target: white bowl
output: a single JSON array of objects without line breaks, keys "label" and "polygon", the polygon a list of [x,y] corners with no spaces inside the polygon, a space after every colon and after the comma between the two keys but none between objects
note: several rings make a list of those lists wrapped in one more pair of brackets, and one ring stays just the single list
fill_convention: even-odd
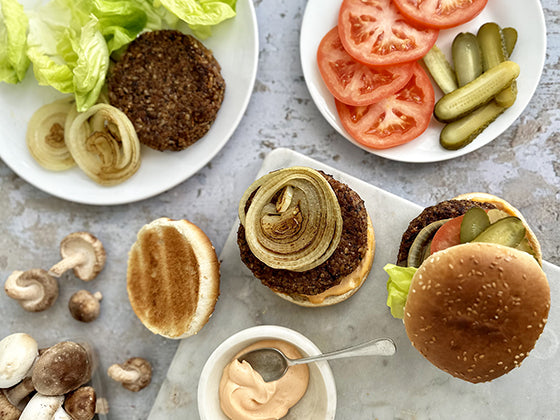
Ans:
[{"label": "white bowl", "polygon": [[[295,345],[303,355],[316,355],[321,353],[318,347],[306,337],[296,331],[280,326],[264,325],[249,328],[232,335],[216,348],[207,361],[200,376],[198,387],[198,407],[200,418],[204,420],[229,420],[221,411],[218,390],[220,381],[224,367],[228,364],[239,351],[255,342],[265,339],[279,339]],[[285,419],[330,420],[335,419],[336,403],[336,390],[334,378],[328,362],[324,361],[309,364],[310,379],[308,388],[304,396],[288,413]]]}]

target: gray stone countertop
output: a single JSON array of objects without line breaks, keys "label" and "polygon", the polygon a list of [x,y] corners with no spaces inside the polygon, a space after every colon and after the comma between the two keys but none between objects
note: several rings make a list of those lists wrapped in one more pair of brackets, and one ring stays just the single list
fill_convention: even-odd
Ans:
[{"label": "gray stone countertop", "polygon": [[[145,419],[148,414],[179,342],[155,336],[142,326],[131,310],[126,297],[126,273],[127,253],[141,226],[159,217],[186,218],[200,226],[212,240],[219,255],[236,217],[237,204],[244,190],[254,178],[268,152],[281,146],[292,149],[420,205],[429,205],[464,192],[485,191],[501,196],[516,206],[531,223],[541,243],[545,260],[560,266],[560,244],[558,237],[560,186],[560,99],[557,84],[560,79],[560,4],[555,0],[542,0],[547,26],[548,49],[541,81],[531,102],[516,122],[495,141],[463,157],[438,163],[414,164],[391,161],[363,151],[342,138],[321,116],[310,96],[303,77],[299,56],[299,31],[306,2],[302,0],[255,0],[255,5],[259,28],[260,56],[255,88],[244,118],[226,146],[199,172],[178,186],[155,197],[131,204],[115,206],[89,206],[69,202],[50,196],[21,179],[0,160],[0,219],[0,278],[5,279],[13,270],[49,264],[58,260],[58,243],[69,231],[88,230],[98,235],[107,248],[108,261],[105,269],[96,281],[83,285],[69,274],[63,276],[59,304],[43,313],[26,314],[4,294],[0,294],[0,337],[16,332],[31,330],[40,344],[47,345],[63,338],[84,337],[97,348],[100,360],[99,373],[111,406],[111,419]],[[105,371],[110,364],[123,361],[130,356],[143,356],[153,361],[154,375],[151,386],[137,394],[130,393],[106,378]],[[86,327],[69,317],[64,303],[77,288],[102,291],[105,297],[100,318]]]}]

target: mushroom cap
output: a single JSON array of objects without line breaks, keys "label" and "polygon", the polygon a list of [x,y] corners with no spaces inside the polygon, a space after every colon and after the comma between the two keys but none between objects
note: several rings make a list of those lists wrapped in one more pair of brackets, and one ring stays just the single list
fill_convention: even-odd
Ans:
[{"label": "mushroom cap", "polygon": [[90,420],[94,417],[96,410],[96,394],[94,388],[90,386],[85,386],[79,388],[68,395],[66,397],[64,404],[64,408],[73,420]]},{"label": "mushroom cap", "polygon": [[38,346],[36,341],[30,335],[23,333],[16,333],[8,336],[0,341],[0,388],[8,388],[17,384],[24,378],[32,366],[38,354]]},{"label": "mushroom cap", "polygon": [[68,235],[61,241],[60,248],[60,253],[63,259],[71,258],[77,254],[81,256],[81,260],[78,264],[73,266],[74,275],[82,280],[89,281],[95,278],[104,267],[106,260],[106,252],[100,240],[95,236],[88,232],[75,232]]},{"label": "mushroom cap", "polygon": [[82,322],[90,322],[96,319],[99,315],[101,294],[98,292],[93,294],[86,290],[79,290],[71,296],[68,305],[69,310],[73,318]]},{"label": "mushroom cap", "polygon": [[62,395],[74,390],[90,380],[92,369],[90,357],[86,349],[81,345],[77,343],[68,341],[58,343],[44,351],[35,364],[32,373],[32,378],[35,388],[39,393],[50,396],[55,395]]},{"label": "mushroom cap", "polygon": [[137,392],[150,384],[152,375],[152,369],[151,365],[147,360],[140,357],[134,357],[129,359],[121,365],[116,364],[109,367],[107,374],[114,380],[121,383],[123,387],[133,392]]},{"label": "mushroom cap", "polygon": [[59,289],[57,280],[48,274],[47,270],[39,269],[31,269],[23,272],[19,271],[14,271],[7,279],[4,286],[6,294],[13,299],[18,300],[20,305],[27,311],[34,312],[39,312],[48,309],[53,305],[57,298],[59,293]]}]

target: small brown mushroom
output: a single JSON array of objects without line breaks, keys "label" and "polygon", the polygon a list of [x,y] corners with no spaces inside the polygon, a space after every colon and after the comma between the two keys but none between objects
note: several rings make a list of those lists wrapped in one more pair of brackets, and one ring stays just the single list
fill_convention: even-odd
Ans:
[{"label": "small brown mushroom", "polygon": [[79,388],[68,395],[66,397],[64,404],[64,408],[73,420],[90,420],[95,416],[96,410],[96,394],[94,388],[90,386],[85,386]]},{"label": "small brown mushroom", "polygon": [[49,271],[50,276],[59,277],[69,269],[73,269],[75,275],[82,280],[87,281],[94,279],[103,268],[106,260],[106,252],[100,240],[89,232],[74,232],[62,239],[60,246],[60,252],[63,259],[52,267]]},{"label": "small brown mushroom", "polygon": [[4,287],[6,294],[11,298],[17,300],[24,310],[32,312],[37,312],[45,310],[52,306],[58,296],[59,290],[57,280],[49,275],[46,270],[40,269],[31,269],[26,271],[15,271],[9,276],[5,282]]},{"label": "small brown mushroom", "polygon": [[63,395],[76,389],[91,379],[91,372],[92,370],[90,358],[86,349],[81,345],[77,343],[69,341],[65,341],[56,344],[44,351],[35,364],[32,371],[32,379],[36,390],[41,394],[50,396],[57,395]]},{"label": "small brown mushroom", "polygon": [[102,294],[99,291],[93,294],[86,290],[79,290],[71,296],[68,306],[72,317],[77,320],[83,322],[90,322],[94,320],[99,316],[100,308],[100,302],[102,298]]},{"label": "small brown mushroom", "polygon": [[121,365],[117,364],[114,364],[109,367],[107,373],[109,377],[116,381],[121,383],[123,387],[131,391],[136,392],[146,387],[151,381],[152,371],[151,364],[145,359],[138,357],[134,357],[129,359]]},{"label": "small brown mushroom", "polygon": [[4,395],[4,394],[0,392],[0,419],[5,420],[18,420],[21,414],[21,410],[12,404],[10,402]]}]

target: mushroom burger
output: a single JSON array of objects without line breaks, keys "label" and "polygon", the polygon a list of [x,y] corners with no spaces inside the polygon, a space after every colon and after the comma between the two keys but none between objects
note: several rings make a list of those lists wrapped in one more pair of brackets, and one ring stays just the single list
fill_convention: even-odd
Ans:
[{"label": "mushroom burger", "polygon": [[354,294],[361,286],[369,274],[374,257],[375,243],[373,227],[363,201],[351,188],[320,171],[305,167],[292,167],[272,172],[255,181],[245,192],[239,204],[239,215],[240,223],[237,240],[243,262],[261,282],[282,298],[302,306],[327,306],[343,301]]},{"label": "mushroom burger", "polygon": [[519,366],[533,348],[546,323],[550,306],[550,289],[546,276],[541,267],[542,257],[539,243],[520,212],[504,200],[484,192],[463,195],[427,208],[410,223],[402,238],[396,265],[389,264],[384,267],[389,274],[387,303],[394,317],[402,318],[409,338],[416,349],[435,366],[456,377],[474,383],[490,381],[503,375]]}]

